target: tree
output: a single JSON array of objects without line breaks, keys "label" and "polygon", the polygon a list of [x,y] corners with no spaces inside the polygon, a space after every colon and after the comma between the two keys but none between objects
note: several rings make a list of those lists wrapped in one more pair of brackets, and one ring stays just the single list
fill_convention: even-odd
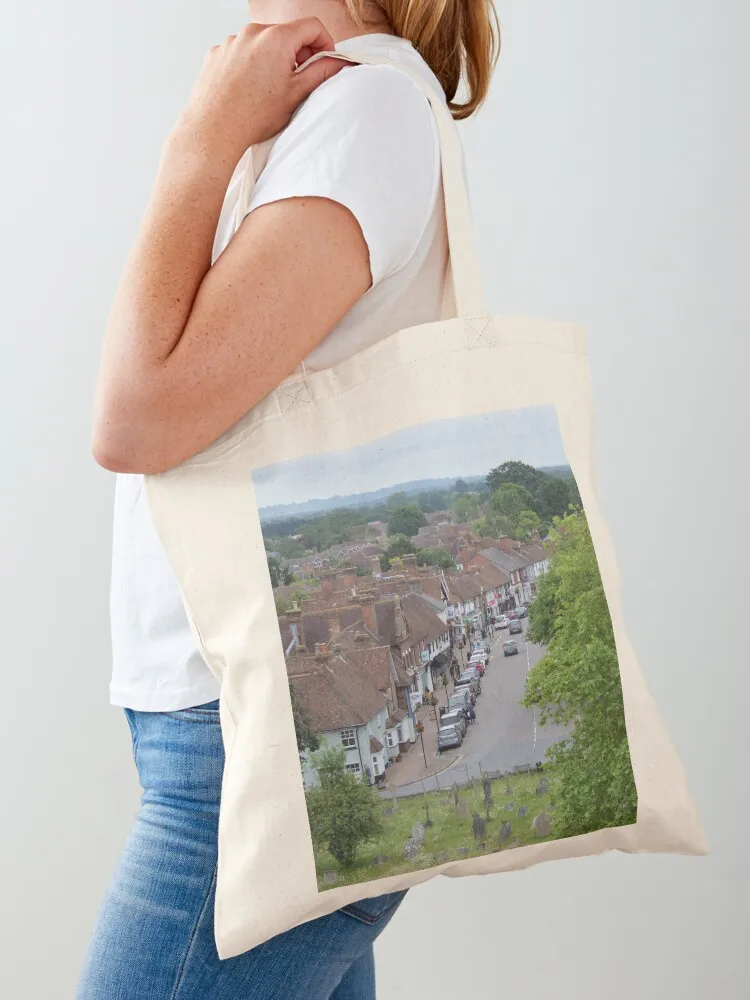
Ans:
[{"label": "tree", "polygon": [[426,517],[417,505],[409,505],[395,508],[390,511],[388,523],[388,535],[405,535],[410,538],[418,533],[419,528],[427,524]]},{"label": "tree", "polygon": [[436,565],[444,569],[451,568],[455,565],[454,559],[448,551],[441,549],[423,549],[418,551],[417,556],[418,565]]},{"label": "tree", "polygon": [[497,513],[515,521],[523,511],[534,510],[534,499],[529,490],[519,484],[509,483],[500,486],[492,494],[490,501],[491,508]]},{"label": "tree", "polygon": [[562,516],[567,512],[572,499],[570,485],[574,480],[545,475],[539,486],[536,496],[537,505],[536,509],[543,518],[550,520],[556,516]]},{"label": "tree", "polygon": [[271,580],[272,588],[275,589],[280,585],[280,577],[281,567],[278,558],[274,556],[268,556],[267,561],[268,569]]},{"label": "tree", "polygon": [[538,514],[532,510],[522,510],[515,521],[513,536],[519,540],[528,540],[535,532],[539,532],[542,523]]},{"label": "tree", "polygon": [[408,505],[410,504],[410,499],[408,494],[403,491],[399,491],[390,495],[387,500],[387,507],[389,512]]},{"label": "tree", "polygon": [[312,763],[318,774],[320,785],[307,792],[307,805],[313,842],[317,849],[325,849],[345,868],[350,868],[354,863],[358,846],[377,838],[383,829],[382,812],[382,803],[373,788],[346,770],[346,751],[339,747],[330,747],[313,754]]},{"label": "tree", "polygon": [[467,523],[478,516],[479,510],[479,504],[476,496],[468,495],[462,495],[457,498],[452,505],[452,509],[455,520],[459,523]]},{"label": "tree", "polygon": [[487,476],[487,484],[491,492],[496,491],[502,485],[511,483],[519,485],[527,489],[530,493],[534,493],[543,474],[533,467],[520,461],[508,461],[492,469]]},{"label": "tree", "polygon": [[386,550],[380,556],[381,569],[386,573],[391,565],[391,560],[407,554],[413,554],[415,550],[411,542],[410,538],[402,534],[389,537]]},{"label": "tree", "polygon": [[306,751],[313,752],[319,750],[320,744],[319,736],[315,733],[306,710],[296,692],[294,685],[290,683],[290,692],[293,715],[298,751],[301,757]]},{"label": "tree", "polygon": [[573,724],[570,737],[550,747],[546,755],[554,767],[556,809],[555,825],[558,836],[571,836],[610,826],[625,825],[635,821],[637,796],[630,760],[617,655],[610,615],[587,523],[581,510],[556,519],[550,535],[551,569],[539,582],[537,595],[530,609],[528,638],[547,645],[547,651],[528,674],[524,706],[538,706],[540,723]]},{"label": "tree", "polygon": [[469,492],[469,487],[467,483],[462,479],[458,479],[455,484],[454,489],[456,493],[463,494]]}]

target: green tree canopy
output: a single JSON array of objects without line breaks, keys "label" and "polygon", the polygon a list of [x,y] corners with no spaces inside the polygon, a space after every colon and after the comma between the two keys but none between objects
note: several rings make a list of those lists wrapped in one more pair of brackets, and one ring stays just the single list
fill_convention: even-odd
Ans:
[{"label": "green tree canopy", "polygon": [[380,561],[382,572],[387,572],[391,565],[391,560],[407,554],[413,554],[415,550],[411,542],[410,538],[402,534],[398,534],[388,538],[386,551],[380,555]]},{"label": "green tree canopy", "polygon": [[540,483],[536,496],[537,510],[542,517],[550,521],[556,516],[563,516],[568,510],[569,505],[573,502],[573,497],[570,484],[575,481],[546,475]]},{"label": "green tree canopy", "polygon": [[382,804],[373,787],[346,771],[346,752],[343,748],[331,747],[313,754],[312,763],[318,774],[320,785],[307,792],[307,804],[313,842],[317,849],[325,849],[346,869],[355,863],[357,848],[361,845],[377,838],[383,829]]},{"label": "green tree canopy", "polygon": [[512,483],[523,487],[533,494],[543,474],[533,467],[520,461],[508,461],[492,469],[487,476],[487,484],[491,492],[495,492],[502,485]]},{"label": "green tree canopy", "polygon": [[469,492],[469,487],[467,483],[462,479],[458,479],[455,484],[454,489],[456,493],[460,494],[464,494]]},{"label": "green tree canopy", "polygon": [[556,808],[555,827],[559,836],[572,836],[608,826],[634,823],[637,799],[628,746],[619,669],[610,615],[587,523],[581,511],[556,519],[551,535],[551,571],[539,580],[538,592],[529,612],[528,639],[547,645],[547,651],[529,673],[524,705],[538,707],[540,723],[573,724],[570,738],[557,743],[546,752],[554,767]]},{"label": "green tree canopy", "polygon": [[452,506],[453,516],[458,523],[467,523],[478,516],[480,508],[478,498],[472,495],[463,495],[456,498]]},{"label": "green tree canopy", "polygon": [[320,746],[320,739],[313,729],[312,724],[306,711],[296,692],[294,685],[290,683],[290,692],[293,715],[298,751],[301,756],[305,751],[313,752],[318,751]]},{"label": "green tree canopy", "polygon": [[388,535],[404,535],[410,538],[417,534],[419,528],[427,524],[427,520],[424,514],[417,505],[411,504],[392,509],[389,514],[388,527]]},{"label": "green tree canopy", "polygon": [[499,486],[491,495],[490,503],[492,510],[500,515],[514,520],[518,518],[522,511],[534,509],[534,499],[529,490],[519,484],[510,483]]},{"label": "green tree canopy", "polygon": [[411,501],[409,496],[405,491],[400,491],[390,495],[387,500],[387,507],[389,512],[397,509],[403,507],[410,505]]},{"label": "green tree canopy", "polygon": [[436,565],[442,568],[452,568],[455,564],[454,560],[450,553],[443,549],[422,549],[417,552],[417,559],[418,565]]}]

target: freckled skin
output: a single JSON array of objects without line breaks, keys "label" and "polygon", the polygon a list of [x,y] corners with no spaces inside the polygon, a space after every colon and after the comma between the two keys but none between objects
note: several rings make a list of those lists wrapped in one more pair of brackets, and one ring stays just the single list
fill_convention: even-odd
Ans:
[{"label": "freckled skin", "polygon": [[263,206],[252,212],[214,266],[210,266],[213,241],[225,191],[237,162],[248,147],[276,134],[307,95],[344,64],[323,58],[298,75],[293,73],[297,55],[330,50],[334,41],[319,20],[308,18],[282,25],[249,26],[210,51],[187,106],[165,143],[149,206],[119,285],[108,324],[95,403],[93,449],[96,460],[111,471],[151,473],[171,468],[208,446],[288,376],[337,324],[371,285],[368,249],[358,223],[348,209],[324,198],[294,198]]}]

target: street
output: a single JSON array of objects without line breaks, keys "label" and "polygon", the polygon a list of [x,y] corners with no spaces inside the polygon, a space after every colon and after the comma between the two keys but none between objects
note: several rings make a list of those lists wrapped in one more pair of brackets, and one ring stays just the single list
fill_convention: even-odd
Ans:
[{"label": "street", "polygon": [[[523,620],[524,635],[509,636],[507,629],[495,633],[489,664],[482,679],[482,693],[476,701],[476,722],[467,731],[458,759],[437,775],[397,787],[394,791],[397,796],[406,796],[450,786],[454,781],[461,782],[480,775],[480,771],[506,771],[520,765],[531,765],[544,760],[546,748],[565,737],[567,729],[560,726],[537,726],[537,709],[525,709],[519,703],[524,695],[527,674],[544,653],[544,647],[525,641],[527,620]],[[502,643],[510,637],[518,643],[518,655],[504,657]],[[436,725],[433,720],[426,725]]]}]

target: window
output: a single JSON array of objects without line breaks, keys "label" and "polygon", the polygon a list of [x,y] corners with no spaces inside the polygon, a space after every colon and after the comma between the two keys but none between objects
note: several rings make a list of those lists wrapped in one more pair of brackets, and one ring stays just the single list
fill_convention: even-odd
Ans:
[{"label": "window", "polygon": [[353,748],[357,745],[355,729],[346,729],[341,731],[341,742],[343,747],[348,748]]},{"label": "window", "polygon": [[373,755],[371,759],[372,760],[373,772],[376,777],[381,773],[380,768],[380,764],[379,760],[377,756]]},{"label": "window", "polygon": [[398,742],[397,730],[392,730],[387,732],[386,737],[387,746],[390,748],[393,748],[397,746]]},{"label": "window", "polygon": [[346,770],[351,773],[358,775],[361,773],[361,765],[358,763],[346,764]]}]

